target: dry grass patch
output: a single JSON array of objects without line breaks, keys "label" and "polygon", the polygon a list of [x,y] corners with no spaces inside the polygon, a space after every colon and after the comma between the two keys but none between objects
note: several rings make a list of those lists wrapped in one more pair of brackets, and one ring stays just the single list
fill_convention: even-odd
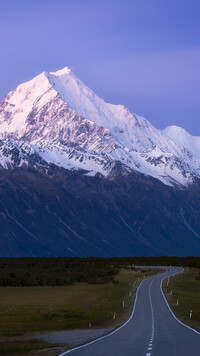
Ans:
[{"label": "dry grass patch", "polygon": [[[52,287],[48,286],[32,287],[0,287],[0,338],[6,341],[0,344],[0,354],[5,355],[23,355],[23,351],[27,353],[32,350],[41,350],[47,347],[37,342],[38,343],[22,342],[26,336],[34,333],[50,331],[68,330],[84,328],[88,328],[90,322],[93,329],[97,328],[115,326],[122,324],[127,319],[131,312],[137,287],[141,280],[158,272],[158,270],[144,269],[121,269],[114,281],[106,284],[93,284],[79,283],[68,286],[58,286]],[[114,311],[117,319],[113,320]],[[17,338],[22,341],[17,342]],[[123,308],[123,300],[125,305]]]},{"label": "dry grass patch", "polygon": [[[164,281],[163,288],[164,291],[171,308],[177,317],[184,323],[194,328],[200,332],[200,280],[198,279],[199,273],[199,269],[195,268],[190,268],[186,267],[184,273],[170,278],[168,286],[167,285],[167,280]],[[190,310],[192,310],[192,317],[190,320]],[[170,294],[172,290],[172,296]],[[178,305],[176,304],[178,299]]]}]

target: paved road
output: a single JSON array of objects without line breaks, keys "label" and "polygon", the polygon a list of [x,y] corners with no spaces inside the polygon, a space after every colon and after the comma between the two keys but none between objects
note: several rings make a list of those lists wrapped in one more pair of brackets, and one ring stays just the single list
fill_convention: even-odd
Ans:
[{"label": "paved road", "polygon": [[165,277],[182,272],[180,268],[173,268],[168,272],[144,280],[139,286],[133,312],[129,320],[126,324],[107,336],[99,339],[88,344],[65,352],[61,354],[63,356],[69,354],[73,356],[200,356],[200,334],[185,326],[178,321],[172,314],[164,298],[160,287],[163,277]]}]

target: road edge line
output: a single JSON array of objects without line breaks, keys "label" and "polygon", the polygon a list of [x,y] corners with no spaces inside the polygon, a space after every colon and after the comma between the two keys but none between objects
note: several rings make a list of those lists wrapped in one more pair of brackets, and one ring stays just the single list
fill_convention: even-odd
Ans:
[{"label": "road edge line", "polygon": [[139,285],[137,289],[135,298],[131,315],[127,321],[122,325],[120,326],[116,329],[110,333],[102,336],[94,340],[90,341],[90,342],[79,346],[72,349],[68,350],[63,353],[62,353],[57,356],[63,356],[69,353],[77,350],[92,344],[103,339],[112,335],[118,331],[122,328],[126,326],[132,318],[134,314],[139,290],[144,281],[148,280],[147,279],[155,277],[156,276],[151,276],[151,277],[144,279]]},{"label": "road edge line", "polygon": [[[167,306],[171,313],[174,318],[182,325],[186,327],[191,330],[200,335],[200,332],[199,332],[186,324],[185,324],[178,319],[175,315],[171,308],[170,307],[168,302],[164,294],[163,289],[163,281],[169,277],[167,276],[163,278],[160,283],[160,289],[164,299],[167,305]],[[171,275],[170,277],[174,275],[178,274],[184,271],[184,269],[183,269],[179,272]]]}]

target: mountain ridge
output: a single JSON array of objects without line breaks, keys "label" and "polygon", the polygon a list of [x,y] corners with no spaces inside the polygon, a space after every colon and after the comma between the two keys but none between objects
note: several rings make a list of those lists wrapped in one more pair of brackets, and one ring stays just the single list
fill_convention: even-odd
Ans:
[{"label": "mountain ridge", "polygon": [[[44,72],[27,82],[20,85],[12,92],[7,95],[0,105],[0,136],[2,140],[9,137],[31,144],[33,149],[40,155],[41,147],[52,146],[50,152],[57,151],[55,141],[59,142],[59,151],[66,161],[70,161],[71,153],[66,154],[66,146],[76,145],[82,154],[78,154],[80,165],[77,159],[75,167],[82,169],[84,159],[85,157],[85,168],[91,171],[93,175],[100,172],[106,176],[110,173],[106,168],[111,164],[96,165],[96,156],[94,162],[95,170],[91,169],[87,156],[90,151],[90,164],[95,153],[100,163],[102,157],[107,157],[108,162],[119,160],[128,169],[138,170],[142,173],[150,175],[169,185],[183,185],[191,184],[195,177],[200,177],[200,157],[191,149],[195,147],[183,140],[186,147],[180,145],[180,140],[176,140],[170,132],[173,130],[168,128],[162,131],[158,130],[146,119],[131,113],[125,106],[109,104],[95,94],[74,75],[69,68],[66,67],[60,71],[48,73]],[[60,158],[55,160],[55,154],[51,159],[47,147],[47,154],[50,162],[60,165]],[[197,147],[200,138],[196,137]],[[41,158],[45,160],[45,154]]]},{"label": "mountain ridge", "polygon": [[57,72],[44,72],[31,80],[18,86],[15,90],[9,93],[0,104],[0,222],[1,226],[0,241],[0,255],[6,257],[35,256],[86,256],[169,255],[200,255],[200,175],[199,136],[195,138],[181,128],[173,126],[161,131],[156,129],[148,120],[130,112],[125,106],[108,104],[80,81],[67,67]]},{"label": "mountain ridge", "polygon": [[200,252],[200,221],[199,217],[200,197],[200,186],[195,190],[177,190],[164,184],[158,180],[137,172],[131,172],[125,176],[119,173],[110,179],[97,175],[90,178],[81,171],[73,171],[51,166],[46,171],[35,169],[31,167],[18,167],[14,169],[0,171],[0,192],[1,196],[0,215],[1,230],[0,249],[0,256],[9,257],[32,256],[105,256],[148,256],[175,255],[180,256],[191,255],[198,256]]}]

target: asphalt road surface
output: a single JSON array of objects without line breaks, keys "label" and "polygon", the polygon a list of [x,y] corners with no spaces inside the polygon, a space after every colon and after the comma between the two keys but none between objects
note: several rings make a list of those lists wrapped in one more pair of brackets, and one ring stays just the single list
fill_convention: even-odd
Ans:
[{"label": "asphalt road surface", "polygon": [[163,295],[161,288],[162,280],[168,276],[182,272],[181,268],[171,268],[171,270],[162,274],[149,278],[143,281],[138,288],[135,302],[132,314],[129,320],[122,326],[110,334],[100,338],[85,345],[80,346],[74,349],[63,352],[60,356],[71,354],[74,356],[200,356],[200,333],[196,332],[183,324],[176,319],[170,309]]}]

